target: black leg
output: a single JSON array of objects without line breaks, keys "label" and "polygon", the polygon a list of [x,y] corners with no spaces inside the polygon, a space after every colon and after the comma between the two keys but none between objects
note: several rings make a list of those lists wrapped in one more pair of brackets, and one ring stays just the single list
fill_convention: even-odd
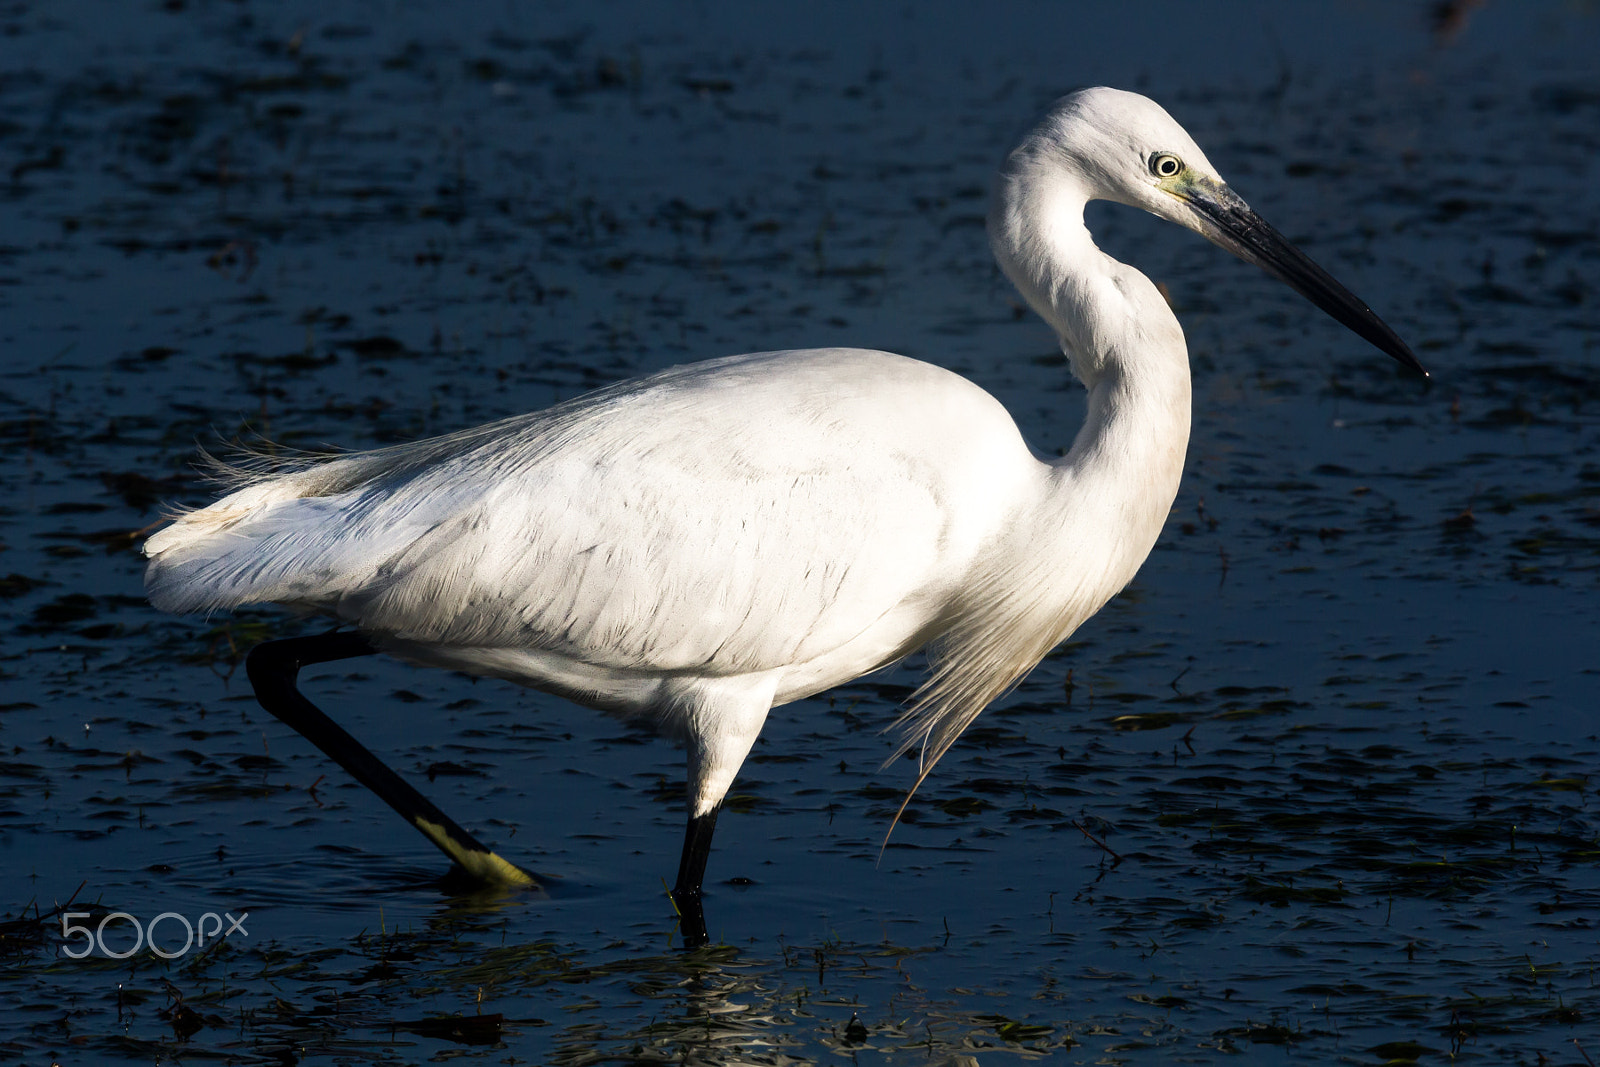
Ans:
[{"label": "black leg", "polygon": [[671,895],[681,917],[681,926],[685,948],[698,948],[708,943],[702,903],[702,884],[718,813],[720,806],[701,816],[691,816],[688,821],[678,875]]},{"label": "black leg", "polygon": [[263,643],[251,649],[246,662],[247,672],[260,704],[315,745],[400,814],[465,871],[482,882],[494,884],[538,885],[532,875],[498,856],[454,822],[307,699],[297,688],[297,672],[304,666],[376,653],[377,649],[358,632],[335,632]]}]

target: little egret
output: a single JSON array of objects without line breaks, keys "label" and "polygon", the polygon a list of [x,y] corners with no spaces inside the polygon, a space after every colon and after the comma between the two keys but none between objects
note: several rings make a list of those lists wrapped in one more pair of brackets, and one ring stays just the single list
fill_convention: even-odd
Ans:
[{"label": "little egret", "polygon": [[529,414],[423,441],[335,457],[255,458],[230,468],[231,492],[148,538],[146,589],[157,608],[182,614],[264,603],[329,617],[353,629],[257,645],[247,664],[259,700],[386,800],[462,867],[486,881],[525,882],[531,877],[460,829],[297,691],[300,666],[374,652],[532,686],[601,710],[645,720],[687,749],[687,831],[673,895],[689,945],[705,942],[701,885],[719,806],[773,706],[821,692],[930,647],[932,672],[899,720],[899,753],[919,749],[918,785],[973,719],[1129,582],[1154,545],[1177,493],[1190,426],[1190,378],[1183,332],[1154,283],[1096,248],[1082,218],[1088,200],[1111,199],[1187,227],[1279,278],[1386,354],[1424,374],[1410,350],[1368,307],[1274,231],[1227,186],[1187,133],[1157,104],[1137,94],[1097,87],[1063,97],[1002,165],[987,222],[992,249],[1005,273],[1055,332],[1089,398],[1085,420],[1067,456],[1041,459],[994,396],[948,370],[885,352],[837,348],[748,354],[672,368]]}]

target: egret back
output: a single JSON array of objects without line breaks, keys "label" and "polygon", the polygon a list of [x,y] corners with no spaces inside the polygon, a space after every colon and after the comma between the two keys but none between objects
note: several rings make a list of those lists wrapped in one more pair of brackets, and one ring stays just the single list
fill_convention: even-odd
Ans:
[{"label": "egret back", "polygon": [[179,612],[267,602],[328,615],[416,645],[539,649],[609,670],[733,675],[788,667],[797,680],[781,696],[821,690],[905,653],[940,625],[985,549],[1025,503],[1042,473],[998,401],[960,377],[905,357],[857,350],[819,350],[736,357],[674,369],[540,412],[429,441],[300,465],[275,477],[246,473],[238,490],[150,539],[147,587],[156,606]]}]

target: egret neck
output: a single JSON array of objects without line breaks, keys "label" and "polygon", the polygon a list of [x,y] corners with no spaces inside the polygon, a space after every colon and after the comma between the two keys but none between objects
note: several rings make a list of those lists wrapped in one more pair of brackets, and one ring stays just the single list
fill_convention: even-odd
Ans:
[{"label": "egret neck", "polygon": [[1084,223],[1085,185],[1061,171],[1058,159],[1046,170],[1025,146],[1015,153],[998,180],[989,220],[990,241],[1000,266],[1033,308],[1055,330],[1073,373],[1088,391],[1086,417],[1069,453],[1053,463],[1051,505],[1065,511],[1056,527],[1066,541],[1056,559],[1084,570],[1082,584],[1076,583],[1074,627],[1129,582],[1162,530],[1180,483],[1190,427],[1191,389],[1187,350],[1181,327],[1158,288],[1141,273],[1098,249]]}]

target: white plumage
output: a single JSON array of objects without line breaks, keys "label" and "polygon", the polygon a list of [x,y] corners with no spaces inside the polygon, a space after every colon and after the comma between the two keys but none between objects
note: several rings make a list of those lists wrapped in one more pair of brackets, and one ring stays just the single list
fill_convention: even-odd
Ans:
[{"label": "white plumage", "polygon": [[147,592],[160,609],[190,613],[267,602],[348,622],[395,656],[548,689],[594,707],[650,718],[689,749],[692,816],[715,811],[772,705],[826,690],[933,643],[933,673],[904,717],[902,747],[920,746],[924,775],[977,714],[1132,579],[1160,533],[1179,484],[1189,429],[1190,383],[1182,331],[1162,297],[1144,275],[1098,251],[1083,224],[1083,204],[1096,196],[1136,205],[1190,228],[1265,266],[1403,362],[1416,363],[1386,326],[1243,207],[1182,129],[1154,103],[1133,94],[1095,88],[1066,97],[1010,157],[997,183],[989,230],[999,264],[1056,333],[1090,399],[1085,421],[1068,456],[1048,462],[1031,452],[1001,404],[971,382],[926,363],[872,350],[826,349],[744,355],[675,368],[538,412],[416,444],[238,472],[235,491],[148,539]]}]

